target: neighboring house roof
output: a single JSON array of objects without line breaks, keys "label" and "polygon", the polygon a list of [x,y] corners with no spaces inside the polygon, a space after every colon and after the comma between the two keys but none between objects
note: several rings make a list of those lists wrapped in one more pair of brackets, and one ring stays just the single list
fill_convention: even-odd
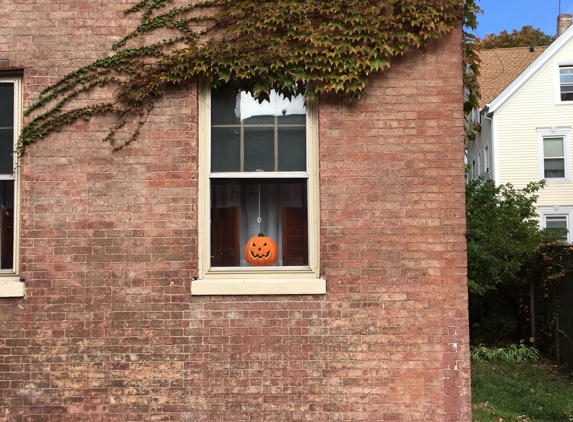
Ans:
[{"label": "neighboring house roof", "polygon": [[480,74],[478,77],[478,81],[481,91],[481,95],[480,106],[483,107],[488,104],[519,76],[528,66],[548,48],[547,46],[533,48],[535,52],[530,52],[528,47],[501,48],[495,49],[484,49],[479,52],[479,56],[481,61],[480,68]]},{"label": "neighboring house roof", "polygon": [[[512,79],[508,78],[509,84],[499,92],[491,97],[487,97],[482,94],[482,99],[479,106],[488,113],[493,113],[503,105],[518,90],[542,67],[550,61],[552,57],[556,54],[573,39],[573,24],[549,46],[544,49],[523,71],[519,73]],[[482,91],[488,82],[478,79]],[[515,50],[513,49],[495,49],[494,51],[498,52],[498,58],[500,50]],[[540,49],[542,47],[537,47],[536,50]],[[488,50],[483,50],[480,54]],[[528,47],[525,47],[528,51]]]}]

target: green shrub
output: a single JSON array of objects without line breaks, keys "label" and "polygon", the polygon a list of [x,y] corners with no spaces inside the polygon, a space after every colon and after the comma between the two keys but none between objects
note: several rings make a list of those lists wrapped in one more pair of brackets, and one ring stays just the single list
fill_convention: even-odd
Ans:
[{"label": "green shrub", "polygon": [[511,344],[505,347],[491,348],[485,346],[481,344],[471,349],[471,359],[475,362],[490,362],[499,361],[511,363],[536,362],[540,359],[539,351],[533,347],[525,345],[522,340],[519,345]]}]

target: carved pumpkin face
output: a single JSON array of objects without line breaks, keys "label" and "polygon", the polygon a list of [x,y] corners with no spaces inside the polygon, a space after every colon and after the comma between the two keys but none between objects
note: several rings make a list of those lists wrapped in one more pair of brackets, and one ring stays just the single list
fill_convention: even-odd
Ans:
[{"label": "carved pumpkin face", "polygon": [[276,243],[269,237],[265,236],[261,233],[259,236],[249,239],[245,248],[245,258],[248,264],[255,266],[269,266],[275,264],[278,259],[278,249]]}]

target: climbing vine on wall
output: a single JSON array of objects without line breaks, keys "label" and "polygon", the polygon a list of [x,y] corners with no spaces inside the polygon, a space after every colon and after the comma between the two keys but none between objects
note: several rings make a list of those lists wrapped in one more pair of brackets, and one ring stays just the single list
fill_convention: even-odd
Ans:
[{"label": "climbing vine on wall", "polygon": [[[131,121],[136,123],[130,138],[114,147],[120,148],[136,137],[155,101],[170,87],[178,87],[198,76],[215,86],[229,82],[236,84],[237,88],[251,92],[262,101],[267,98],[271,88],[276,89],[288,97],[303,93],[309,98],[322,94],[339,94],[355,100],[365,93],[369,74],[389,68],[393,57],[401,55],[409,48],[423,46],[449,32],[461,18],[467,27],[475,27],[475,16],[479,9],[473,0],[217,0],[192,1],[178,5],[168,0],[140,0],[127,14],[139,13],[141,18],[139,26],[113,46],[114,53],[68,74],[58,82],[42,91],[38,101],[30,106],[26,112],[31,118],[21,135],[17,153],[23,154],[27,145],[79,119],[89,119],[97,115],[113,114],[118,119],[106,139],[113,142],[119,130]],[[98,89],[107,87],[114,89],[114,99],[103,101],[94,100],[78,107],[74,101]],[[464,64],[471,66],[476,62],[470,33],[463,31],[466,41]],[[465,81],[471,103],[478,86],[470,75]]]}]

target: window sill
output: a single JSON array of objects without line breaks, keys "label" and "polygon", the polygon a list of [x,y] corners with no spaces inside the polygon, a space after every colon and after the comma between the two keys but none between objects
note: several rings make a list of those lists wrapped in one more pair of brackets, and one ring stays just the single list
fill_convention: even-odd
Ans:
[{"label": "window sill", "polygon": [[13,276],[9,277],[0,277],[0,297],[25,297],[25,283],[21,282],[19,276]]},{"label": "window sill", "polygon": [[326,294],[326,280],[323,278],[291,278],[263,279],[208,279],[196,280],[192,282],[191,291],[191,295],[197,296],[206,295],[279,295],[312,294]]}]

